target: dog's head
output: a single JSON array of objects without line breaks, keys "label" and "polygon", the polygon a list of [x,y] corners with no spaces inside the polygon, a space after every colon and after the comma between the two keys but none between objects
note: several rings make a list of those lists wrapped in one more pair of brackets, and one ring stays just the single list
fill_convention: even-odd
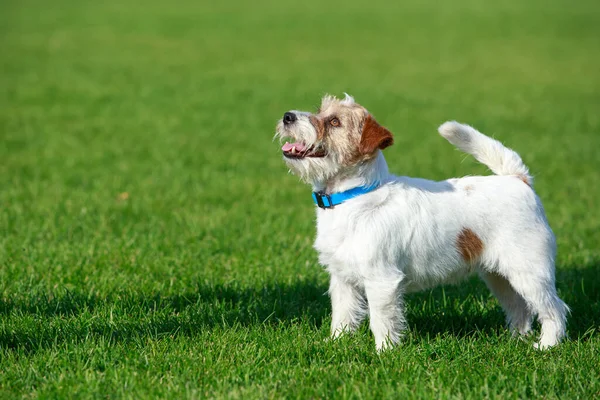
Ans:
[{"label": "dog's head", "polygon": [[393,136],[387,129],[378,124],[365,108],[356,103],[352,97],[347,94],[343,101],[327,94],[322,100],[321,106],[316,114],[292,110],[285,113],[277,125],[276,136],[286,143],[282,147],[284,160],[292,172],[308,183],[323,182],[353,169],[376,158],[378,151],[393,144]]}]

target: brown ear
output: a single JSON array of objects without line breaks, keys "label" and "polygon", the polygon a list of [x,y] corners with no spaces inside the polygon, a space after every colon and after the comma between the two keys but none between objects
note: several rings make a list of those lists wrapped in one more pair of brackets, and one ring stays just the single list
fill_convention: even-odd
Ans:
[{"label": "brown ear", "polygon": [[362,131],[361,140],[359,146],[359,150],[361,154],[371,154],[378,149],[383,149],[393,144],[393,137],[390,131],[376,122],[374,118],[370,115],[368,115],[365,120]]}]

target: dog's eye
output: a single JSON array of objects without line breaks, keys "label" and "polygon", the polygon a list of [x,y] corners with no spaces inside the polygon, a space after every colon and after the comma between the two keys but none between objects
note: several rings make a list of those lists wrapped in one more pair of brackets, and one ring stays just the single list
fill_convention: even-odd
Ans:
[{"label": "dog's eye", "polygon": [[341,125],[340,122],[341,121],[337,118],[335,117],[333,118],[329,121],[331,126],[338,127]]}]

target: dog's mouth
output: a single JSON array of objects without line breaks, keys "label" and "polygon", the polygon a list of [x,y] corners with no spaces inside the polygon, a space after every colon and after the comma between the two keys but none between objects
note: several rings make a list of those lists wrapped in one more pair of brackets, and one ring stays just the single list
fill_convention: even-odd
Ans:
[{"label": "dog's mouth", "polygon": [[302,143],[298,142],[290,143],[286,142],[282,147],[282,150],[284,157],[292,159],[302,159],[307,157],[318,158],[326,156],[326,151],[321,148],[313,146],[312,147],[308,147]]}]

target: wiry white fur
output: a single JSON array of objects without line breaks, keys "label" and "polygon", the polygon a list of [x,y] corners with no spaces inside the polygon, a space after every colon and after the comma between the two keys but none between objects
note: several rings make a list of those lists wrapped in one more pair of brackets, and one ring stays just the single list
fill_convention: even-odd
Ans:
[{"label": "wiry white fur", "polygon": [[[449,122],[440,127],[440,133],[459,148],[473,155],[495,172],[496,176],[475,176],[437,182],[389,174],[383,154],[378,150],[375,158],[344,172],[344,177],[331,180],[331,185],[323,177],[335,175],[337,168],[331,160],[297,160],[307,169],[306,176],[312,178],[313,189],[340,192],[360,185],[381,184],[378,189],[347,201],[331,209],[317,209],[317,236],[314,246],[319,254],[319,260],[331,274],[330,294],[332,303],[332,336],[337,337],[341,332],[355,330],[368,312],[378,351],[399,342],[405,323],[402,300],[404,294],[459,280],[475,272],[479,274],[502,305],[511,329],[518,334],[529,334],[533,316],[537,314],[541,327],[541,337],[536,346],[543,349],[557,344],[565,334],[567,307],[557,295],[555,287],[554,265],[556,244],[539,199],[533,190],[520,177],[530,177],[518,154],[467,126]],[[483,244],[483,252],[474,262],[464,261],[457,244],[457,237],[466,228],[474,232]],[[313,168],[328,168],[329,162],[333,172],[314,173]],[[295,165],[293,171],[301,173],[302,165]]]},{"label": "wiry white fur", "polygon": [[340,103],[343,105],[350,105],[355,103],[355,101],[353,97],[347,93],[344,93],[345,97]]}]

